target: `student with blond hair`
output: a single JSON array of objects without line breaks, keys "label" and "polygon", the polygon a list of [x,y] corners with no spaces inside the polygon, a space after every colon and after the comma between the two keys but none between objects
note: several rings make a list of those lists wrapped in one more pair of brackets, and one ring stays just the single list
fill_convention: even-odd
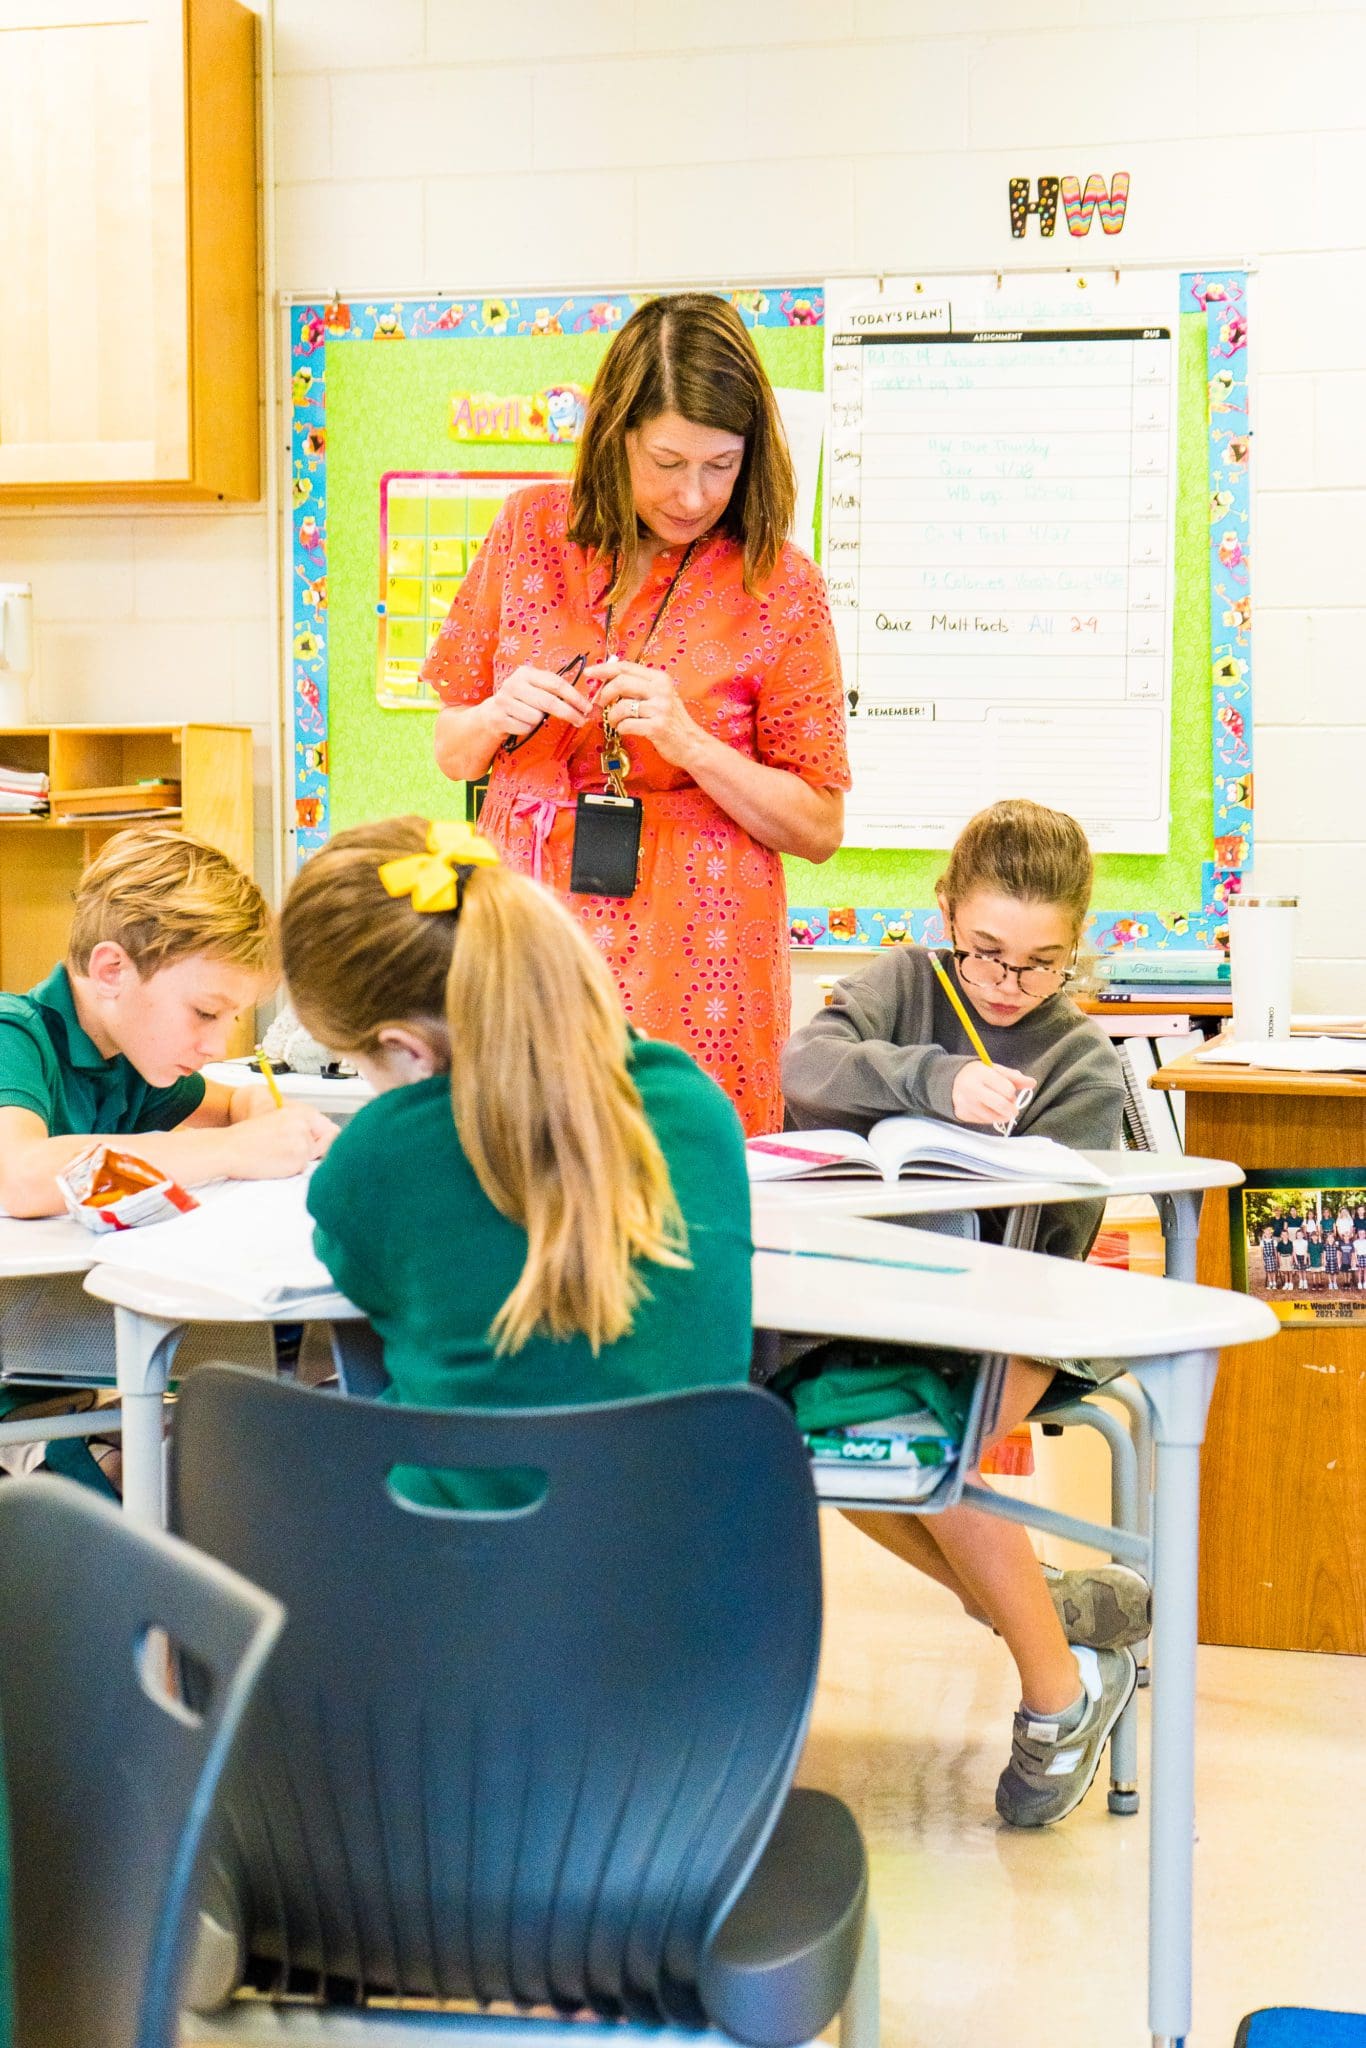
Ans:
[{"label": "student with blond hair", "polygon": [[19,1218],[61,1213],[57,1174],[96,1138],[136,1140],[130,1149],[186,1186],[223,1178],[256,1179],[294,1175],[322,1154],[337,1128],[315,1111],[295,1106],[277,1110],[264,1086],[232,1089],[205,1081],[199,1069],[225,1055],[233,1020],[256,1004],[276,980],[271,916],[258,888],[219,849],[165,825],[122,831],[109,841],[84,872],[77,893],[66,960],[27,994],[0,994],[0,1210]]},{"label": "student with blond hair", "polygon": [[[309,1183],[318,1252],[339,1286],[376,1325],[397,1401],[430,1406],[570,1405],[746,1379],[751,1351],[749,1198],[741,1125],[722,1092],[681,1050],[630,1029],[607,967],[568,914],[545,889],[500,865],[494,848],[466,827],[401,816],[339,833],[296,876],[281,917],[284,966],[291,998],[307,1030],[353,1060],[378,1093],[346,1128]],[[429,1475],[409,1476],[416,1498],[450,1500],[449,1486]]]}]

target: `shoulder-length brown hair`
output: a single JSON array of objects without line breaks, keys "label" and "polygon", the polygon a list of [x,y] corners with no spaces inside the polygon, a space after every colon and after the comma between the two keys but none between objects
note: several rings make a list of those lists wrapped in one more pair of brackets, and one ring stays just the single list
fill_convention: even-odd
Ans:
[{"label": "shoulder-length brown hair", "polygon": [[732,303],[714,294],[690,292],[659,297],[640,306],[613,340],[592,387],[571,488],[568,533],[571,541],[614,558],[616,571],[609,597],[616,600],[625,588],[636,550],[638,529],[624,437],[668,411],[695,425],[744,437],[746,446],[735,487],[719,527],[744,547],[744,585],[751,594],[771,575],[792,525],[796,498],[795,474],[773,392],[750,334]]}]

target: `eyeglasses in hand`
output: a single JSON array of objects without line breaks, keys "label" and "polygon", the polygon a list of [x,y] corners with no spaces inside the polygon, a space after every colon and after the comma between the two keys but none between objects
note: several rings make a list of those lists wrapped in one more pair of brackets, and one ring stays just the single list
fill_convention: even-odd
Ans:
[{"label": "eyeglasses in hand", "polygon": [[[588,663],[589,657],[585,652],[574,656],[557,670],[557,674],[574,685],[578,684]],[[535,725],[525,734],[509,734],[502,743],[502,751],[508,755],[518,750],[544,724],[544,713]]]}]

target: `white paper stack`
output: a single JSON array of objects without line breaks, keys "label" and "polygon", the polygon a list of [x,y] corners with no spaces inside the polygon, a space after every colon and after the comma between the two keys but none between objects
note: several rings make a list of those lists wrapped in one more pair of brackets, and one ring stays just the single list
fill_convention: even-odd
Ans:
[{"label": "white paper stack", "polygon": [[40,815],[47,813],[49,806],[49,777],[44,773],[17,770],[0,763],[0,816],[17,816]]},{"label": "white paper stack", "polygon": [[307,1175],[285,1180],[231,1183],[196,1191],[201,1206],[172,1220],[97,1238],[95,1256],[99,1262],[209,1290],[247,1308],[266,1312],[333,1294],[332,1279],[312,1249],[313,1225],[305,1206]]}]

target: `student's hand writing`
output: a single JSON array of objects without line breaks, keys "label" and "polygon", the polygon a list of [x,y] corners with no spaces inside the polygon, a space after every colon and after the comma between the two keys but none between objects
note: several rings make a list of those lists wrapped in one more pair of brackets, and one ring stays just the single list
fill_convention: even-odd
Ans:
[{"label": "student's hand writing", "polygon": [[1022,1089],[1034,1085],[1028,1075],[1001,1065],[988,1066],[979,1061],[970,1061],[961,1068],[953,1083],[952,1102],[955,1117],[962,1123],[972,1125],[1008,1124],[1014,1116],[1017,1097]]},{"label": "student's hand writing", "polygon": [[583,725],[591,709],[589,698],[568,679],[554,672],[523,665],[502,681],[487,702],[496,731],[512,736],[525,737],[535,730],[547,716],[562,719],[573,725]]},{"label": "student's hand writing", "polygon": [[337,1135],[338,1127],[321,1112],[298,1103],[248,1119],[233,1126],[228,1140],[231,1146],[231,1178],[246,1180],[290,1177],[303,1172],[310,1163],[322,1157]]}]

